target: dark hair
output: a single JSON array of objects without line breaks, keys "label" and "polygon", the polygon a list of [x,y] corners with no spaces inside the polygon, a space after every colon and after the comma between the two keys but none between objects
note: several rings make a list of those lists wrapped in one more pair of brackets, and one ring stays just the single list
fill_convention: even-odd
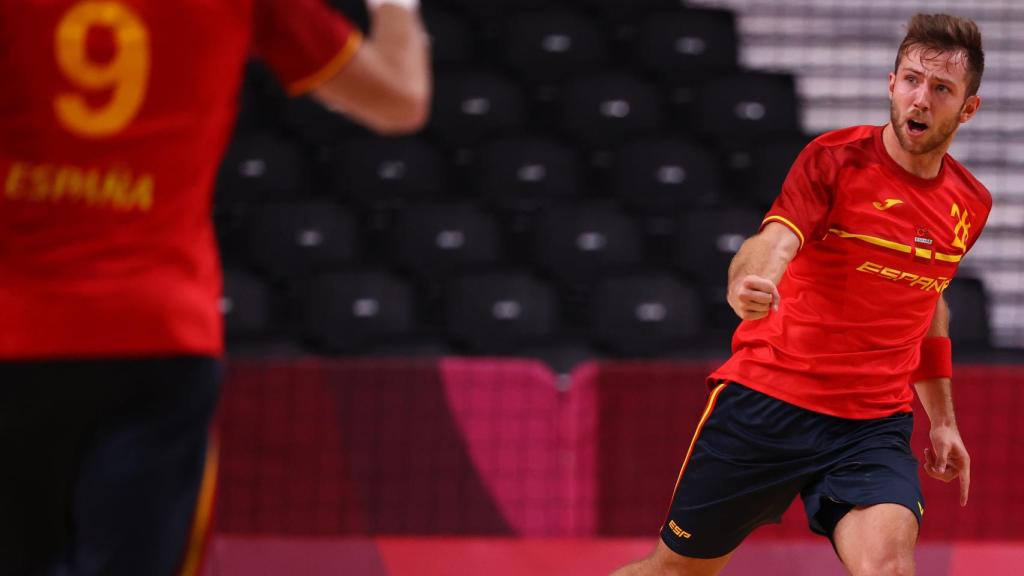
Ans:
[{"label": "dark hair", "polygon": [[975,95],[979,89],[984,69],[984,53],[982,46],[981,34],[975,22],[969,19],[945,14],[917,14],[910,19],[907,25],[907,33],[898,50],[894,69],[898,70],[901,59],[912,49],[921,48],[927,51],[923,58],[937,56],[939,52],[959,52],[965,56],[968,79],[968,95]]}]

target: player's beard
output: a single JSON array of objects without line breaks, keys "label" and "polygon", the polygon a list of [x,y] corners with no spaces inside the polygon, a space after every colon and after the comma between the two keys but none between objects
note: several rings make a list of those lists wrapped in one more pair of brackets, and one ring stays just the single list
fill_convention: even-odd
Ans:
[{"label": "player's beard", "polygon": [[926,139],[911,142],[906,133],[907,117],[899,114],[895,102],[891,100],[891,123],[900,144],[905,151],[912,154],[927,154],[946,144],[951,140],[959,125],[958,119],[965,103],[961,108],[957,115],[941,123],[929,124]]}]

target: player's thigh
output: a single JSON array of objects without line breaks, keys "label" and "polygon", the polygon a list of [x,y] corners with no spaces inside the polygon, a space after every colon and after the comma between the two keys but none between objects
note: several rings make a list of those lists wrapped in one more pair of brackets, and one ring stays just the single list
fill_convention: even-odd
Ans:
[{"label": "player's thigh", "polygon": [[69,513],[72,489],[86,429],[83,424],[91,409],[90,397],[75,386],[84,376],[81,371],[52,362],[0,362],[0,451],[3,455],[3,463],[0,467],[0,574],[36,574],[47,570],[64,554],[69,543],[72,521]]},{"label": "player's thigh", "polygon": [[837,552],[849,571],[855,576],[884,574],[890,576],[914,574],[914,552],[919,526],[916,516],[904,505],[889,503],[851,509],[837,524],[833,536]]},{"label": "player's thigh", "polygon": [[810,527],[814,532],[833,538],[835,528],[850,510],[865,509],[880,504],[898,504],[914,516],[915,524],[919,524],[924,510],[924,500],[917,472],[919,466],[910,449],[910,437],[914,426],[911,415],[896,415],[877,420],[834,422],[836,433],[828,437],[829,443],[822,446],[822,471],[811,484],[804,487],[802,495]]},{"label": "player's thigh", "polygon": [[[798,409],[736,384],[728,384],[713,391],[705,415],[694,434],[682,465],[667,517],[661,531],[662,540],[668,548],[683,557],[709,559],[720,558],[730,553],[758,526],[779,521],[813,470],[803,470],[800,464],[808,456],[800,447],[800,440],[791,441],[789,412],[797,413]],[[772,414],[773,418],[765,418],[763,414]]]},{"label": "player's thigh", "polygon": [[75,510],[78,545],[76,567],[84,573],[170,575],[180,562],[193,516],[205,465],[209,428],[219,395],[220,367],[215,360],[204,358],[174,358],[148,361],[130,361],[120,364],[105,391],[109,397],[110,408],[97,432],[96,439],[84,458],[75,493]]}]

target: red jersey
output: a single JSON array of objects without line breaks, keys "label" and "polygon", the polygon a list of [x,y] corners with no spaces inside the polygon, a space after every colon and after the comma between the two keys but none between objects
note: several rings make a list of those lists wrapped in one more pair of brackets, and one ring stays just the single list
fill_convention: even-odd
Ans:
[{"label": "red jersey", "polygon": [[0,181],[0,359],[188,354],[217,355],[222,352],[222,320],[217,305],[222,286],[210,212],[213,181],[234,121],[243,67],[251,52],[263,58],[293,94],[309,90],[339,70],[354,53],[361,37],[351,24],[316,0],[0,0]]},{"label": "red jersey", "polygon": [[826,133],[807,146],[794,163],[778,197],[762,223],[779,222],[798,234],[802,246],[779,282],[780,309],[757,321],[743,321],[733,336],[733,356],[709,378],[732,380],[781,400],[817,412],[854,419],[876,418],[911,410],[913,395],[909,380],[918,363],[920,345],[927,332],[940,295],[948,287],[961,260],[983,229],[991,207],[991,194],[960,164],[947,154],[936,179],[921,179],[904,170],[885,152],[881,127],[862,126]]}]

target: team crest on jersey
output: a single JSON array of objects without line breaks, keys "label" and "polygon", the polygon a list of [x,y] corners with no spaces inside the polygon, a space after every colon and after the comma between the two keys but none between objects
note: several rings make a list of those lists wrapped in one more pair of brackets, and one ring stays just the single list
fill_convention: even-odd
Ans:
[{"label": "team crest on jersey", "polygon": [[966,208],[962,209],[954,202],[951,207],[950,217],[958,219],[953,231],[954,237],[952,243],[953,248],[958,248],[965,253],[970,235],[970,230],[971,226],[969,214]]},{"label": "team crest on jersey", "polygon": [[919,245],[926,246],[931,246],[934,242],[932,238],[931,239],[931,234],[928,228],[921,226],[917,226],[915,233],[914,242]]}]

